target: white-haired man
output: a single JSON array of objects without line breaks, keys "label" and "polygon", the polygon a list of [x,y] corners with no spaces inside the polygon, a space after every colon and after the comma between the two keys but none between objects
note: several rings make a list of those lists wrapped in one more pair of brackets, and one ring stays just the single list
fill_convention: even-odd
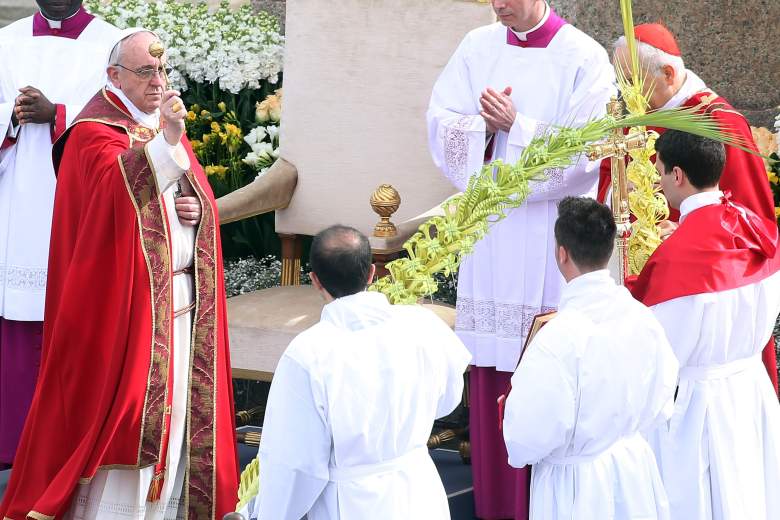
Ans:
[{"label": "white-haired man", "polygon": [[[700,107],[701,111],[709,114],[725,128],[733,132],[756,150],[749,124],[743,115],[738,112],[723,98],[708,88],[702,79],[686,68],[677,42],[673,34],[664,25],[654,23],[635,26],[635,32],[641,69],[647,78],[644,84],[645,94],[652,110],[682,107]],[[731,193],[733,200],[765,218],[775,220],[773,199],[766,177],[766,169],[761,157],[731,146],[726,146],[726,163],[720,182],[720,189]],[[625,37],[621,37],[615,42],[613,62],[628,78],[630,74],[629,59]],[[763,354],[763,358],[776,392],[778,386],[774,343],[771,339]],[[599,199],[602,203],[606,198],[610,183],[608,160],[602,164],[599,188]],[[680,212],[672,208],[669,220],[661,224],[662,235],[667,235],[677,227]],[[664,129],[652,128],[659,133],[663,133]]]},{"label": "white-haired man", "polygon": [[[61,518],[72,520],[109,520],[182,518],[216,520],[234,509],[238,487],[238,462],[236,454],[225,298],[216,204],[208,182],[184,134],[185,109],[176,91],[166,90],[163,64],[148,51],[158,37],[147,31],[137,31],[122,40],[111,54],[108,85],[92,97],[53,149],[53,163],[58,176],[54,203],[41,372],[0,514],[6,520]],[[56,435],[55,442],[39,443],[47,435]],[[177,190],[192,196],[176,197]]]}]

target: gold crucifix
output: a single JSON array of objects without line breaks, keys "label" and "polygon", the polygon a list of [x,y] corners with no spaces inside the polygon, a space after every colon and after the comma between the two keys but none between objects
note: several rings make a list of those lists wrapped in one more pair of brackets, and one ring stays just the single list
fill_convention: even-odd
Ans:
[{"label": "gold crucifix", "polygon": [[[612,210],[617,229],[616,241],[619,263],[619,283],[624,284],[626,276],[630,273],[629,266],[629,254],[628,245],[632,230],[630,220],[629,189],[626,171],[626,155],[632,150],[644,148],[647,143],[649,135],[647,131],[637,132],[625,135],[622,128],[616,128],[606,141],[588,146],[588,159],[594,161],[609,157],[611,166],[611,200]],[[622,102],[614,97],[607,104],[607,114],[616,119],[623,117],[624,107]]]}]

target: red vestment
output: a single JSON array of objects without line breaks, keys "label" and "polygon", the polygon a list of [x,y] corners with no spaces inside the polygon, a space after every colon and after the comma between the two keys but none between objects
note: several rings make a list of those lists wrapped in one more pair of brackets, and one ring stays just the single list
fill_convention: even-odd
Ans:
[{"label": "red vestment", "polygon": [[[743,215],[738,206],[728,202],[724,199],[723,203],[703,207],[691,212],[677,230],[656,249],[639,275],[628,279],[626,283],[635,298],[649,306],[655,305],[675,298],[703,293],[724,291],[759,282],[780,270],[780,242],[775,221],[762,218],[746,208]],[[777,374],[774,355],[768,363],[765,347],[763,359],[773,384],[777,392]],[[774,342],[770,339],[768,347],[774,352]]]},{"label": "red vestment", "polygon": [[[721,190],[730,191],[735,202],[751,210],[758,215],[775,221],[773,196],[767,179],[766,168],[762,159],[758,156],[737,148],[726,145],[726,161],[719,185]],[[680,106],[687,107],[701,106],[700,112],[711,114],[724,131],[730,132],[743,139],[753,150],[757,151],[748,122],[743,115],[736,111],[727,101],[710,90],[706,89],[694,94]],[[776,355],[774,342],[771,338],[763,352],[763,360],[776,391],[778,390]],[[605,159],[601,164],[597,200],[604,203],[611,184],[610,159]],[[670,208],[670,220],[677,222],[679,218],[679,210]],[[666,129],[653,127],[649,129],[662,134]]]},{"label": "red vestment", "polygon": [[[166,218],[166,208],[144,148],[155,132],[136,123],[116,97],[102,90],[90,101],[54,149],[54,162],[58,177],[51,239],[42,360],[39,381],[0,514],[12,520],[58,518],[70,507],[71,498],[79,482],[91,479],[98,469],[139,469],[157,464],[161,452],[173,318],[171,253]],[[202,204],[202,216],[195,243],[194,273],[197,305],[194,312],[184,453],[187,467],[182,502],[190,519],[219,519],[236,506],[238,472],[224,286],[216,204],[205,175],[186,140],[182,140],[192,166],[186,174]]]},{"label": "red vestment", "polygon": [[[767,179],[766,167],[760,156],[726,145],[726,161],[719,185],[721,190],[730,191],[735,202],[751,210],[758,215],[770,219],[775,220],[773,196]],[[748,121],[723,98],[709,90],[702,90],[683,102],[682,107],[692,107],[701,106],[700,112],[709,113],[720,125],[723,130],[734,134],[748,143],[751,149],[757,152]],[[610,185],[610,159],[605,159],[601,165],[597,199],[604,204]],[[670,209],[670,219],[676,222],[679,218],[679,211]],[[652,127],[648,129],[663,134],[665,129]]]}]

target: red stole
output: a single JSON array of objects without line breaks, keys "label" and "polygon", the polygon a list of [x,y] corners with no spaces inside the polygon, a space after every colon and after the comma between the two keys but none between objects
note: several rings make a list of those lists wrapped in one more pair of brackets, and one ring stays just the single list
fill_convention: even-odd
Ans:
[{"label": "red stole", "polygon": [[[165,422],[173,321],[170,248],[164,203],[142,146],[154,136],[154,131],[136,124],[116,97],[102,90],[90,101],[64,136],[54,145],[53,158],[58,177],[50,250],[42,359],[38,385],[17,454],[17,461],[0,509],[0,516],[12,519],[60,517],[67,510],[78,482],[88,482],[98,469],[138,469],[158,465],[164,457]],[[185,502],[188,518],[218,519],[235,508],[238,474],[225,298],[216,203],[205,176],[187,141],[183,142],[192,166],[187,175],[201,203],[203,216],[196,235],[194,272],[197,304],[194,311],[189,387],[183,457],[186,462]],[[56,443],[42,440],[55,433]]]},{"label": "red stole", "polygon": [[727,193],[721,203],[701,207],[688,214],[677,230],[656,249],[639,275],[626,281],[635,298],[649,307],[676,298],[698,294],[728,290],[759,282],[780,270],[780,255],[778,251],[778,229],[775,222],[759,217],[752,212],[729,202]]}]

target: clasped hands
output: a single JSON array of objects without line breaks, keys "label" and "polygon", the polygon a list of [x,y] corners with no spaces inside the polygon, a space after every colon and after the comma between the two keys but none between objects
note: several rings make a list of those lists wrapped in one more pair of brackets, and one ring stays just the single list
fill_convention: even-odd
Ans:
[{"label": "clasped hands", "polygon": [[40,90],[31,86],[26,86],[19,89],[20,95],[16,97],[11,117],[14,125],[18,124],[22,125],[31,123],[40,124],[49,124],[54,122],[56,114],[56,108]]},{"label": "clasped hands", "polygon": [[489,87],[481,93],[480,102],[481,109],[480,114],[486,122],[487,132],[494,133],[500,130],[508,132],[513,124],[517,113],[511,98],[512,88],[508,86],[503,91],[499,92]]}]

